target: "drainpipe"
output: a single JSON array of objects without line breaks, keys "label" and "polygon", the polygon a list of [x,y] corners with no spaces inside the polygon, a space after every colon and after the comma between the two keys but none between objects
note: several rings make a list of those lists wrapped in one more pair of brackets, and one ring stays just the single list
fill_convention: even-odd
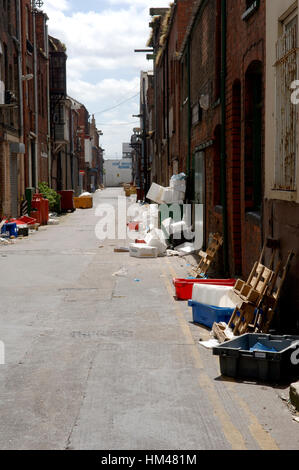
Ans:
[{"label": "drainpipe", "polygon": [[36,137],[35,138],[35,179],[36,187],[38,187],[38,141],[39,125],[38,121],[39,117],[38,100],[38,82],[37,69],[38,71],[37,62],[37,47],[36,40],[37,42],[36,31],[36,7],[34,1],[33,8],[33,30],[34,52],[34,94],[35,116],[35,133]]},{"label": "drainpipe", "polygon": [[[20,143],[24,143],[24,116],[23,93],[23,82],[22,78],[23,74],[22,49],[22,44],[21,21],[21,5],[20,0],[16,1],[16,19],[17,29],[18,51],[18,77],[19,99],[19,131]],[[21,191],[23,195],[25,191],[25,156],[22,157],[21,164]]]},{"label": "drainpipe", "polygon": [[[50,67],[49,50],[48,27],[45,23],[45,49],[47,61],[47,103],[48,125],[48,137],[47,135],[48,141],[48,184],[51,189],[52,186],[52,153],[51,130],[51,114],[50,91]],[[46,23],[46,18],[45,21]]]},{"label": "drainpipe", "polygon": [[187,89],[188,95],[187,99],[188,101],[187,105],[188,121],[188,142],[187,165],[187,172],[189,183],[188,185],[189,189],[187,195],[187,199],[190,200],[191,194],[191,138],[191,74],[190,51],[190,38],[188,39],[187,52]]},{"label": "drainpipe", "polygon": [[228,255],[228,236],[227,197],[226,174],[226,98],[226,84],[227,62],[226,52],[227,44],[226,40],[227,26],[227,4],[226,0],[221,0],[221,29],[222,39],[221,80],[221,156],[221,201],[223,213],[223,250],[224,272],[226,276],[229,272]]},{"label": "drainpipe", "polygon": [[169,42],[167,38],[166,49],[166,100],[166,125],[167,145],[167,180],[169,180],[170,160],[170,145],[169,124]]},{"label": "drainpipe", "polygon": [[23,84],[22,77],[23,73],[22,62],[22,46],[21,23],[21,9],[20,0],[18,0],[16,5],[17,5],[17,28],[18,50],[18,69],[19,103],[19,108],[20,130],[20,139],[23,144],[24,131],[24,127],[23,104]]}]

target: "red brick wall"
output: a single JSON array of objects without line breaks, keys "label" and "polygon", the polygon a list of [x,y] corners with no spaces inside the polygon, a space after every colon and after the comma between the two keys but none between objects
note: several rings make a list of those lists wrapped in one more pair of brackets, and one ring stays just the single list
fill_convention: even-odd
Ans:
[{"label": "red brick wall", "polygon": [[[49,173],[48,162],[49,155],[48,140],[48,71],[48,60],[45,54],[46,53],[45,49],[47,40],[45,33],[45,27],[46,17],[41,13],[36,14],[36,34],[38,49],[38,54],[37,58],[38,62],[38,127],[39,130],[38,137],[39,144],[38,149],[39,182],[49,182]],[[45,157],[46,153],[48,157]]]},{"label": "red brick wall", "polygon": [[[255,61],[261,61],[264,72],[265,56],[265,0],[261,0],[259,9],[245,22],[241,18],[246,9],[246,1],[227,0],[227,7],[227,178],[228,200],[228,220],[230,260],[230,268],[232,273],[242,270],[243,277],[247,277],[255,261],[259,258],[262,242],[261,222],[256,218],[246,213],[245,202],[245,182],[244,173],[245,161],[244,157],[245,137],[245,75],[249,65]],[[236,109],[233,97],[233,87],[237,80],[241,85],[241,139],[239,152],[236,136]],[[262,146],[262,163],[264,154],[264,140]],[[264,128],[264,104],[263,106],[263,130]],[[241,230],[241,237],[238,237],[238,230]],[[242,255],[237,254],[242,250]],[[240,178],[240,185],[237,179]]]},{"label": "red brick wall", "polygon": [[186,32],[187,27],[190,19],[194,4],[193,0],[181,0],[177,2],[176,9],[174,13],[172,24],[168,40],[168,58],[169,80],[168,91],[169,89],[169,110],[172,110],[172,115],[173,121],[170,125],[173,130],[169,135],[170,157],[170,164],[169,173],[173,173],[173,164],[174,160],[178,161],[179,172],[186,172],[186,160],[180,151],[180,141],[182,137],[182,132],[180,124],[180,104],[181,100],[180,87],[180,74],[181,72],[180,63],[178,59],[178,52],[180,51]]},{"label": "red brick wall", "polygon": [[198,146],[210,142],[213,144],[203,149],[205,156],[205,184],[206,188],[205,201],[205,207],[206,211],[205,218],[205,244],[207,245],[210,237],[212,233],[218,232],[222,233],[222,216],[220,211],[218,212],[215,206],[219,201],[219,188],[220,180],[219,163],[220,159],[219,130],[219,126],[221,122],[220,109],[219,103],[215,104],[215,81],[216,59],[215,50],[216,32],[216,19],[215,15],[216,7],[216,0],[205,3],[203,7],[199,10],[190,38],[190,50],[191,94],[190,99],[191,109],[199,103],[201,95],[208,95],[210,102],[208,110],[201,110],[202,114],[202,119],[198,122],[193,122],[191,130],[191,153],[192,159]]},{"label": "red brick wall", "polygon": [[[34,121],[34,79],[28,81],[24,81],[23,84],[24,128],[24,134],[25,154],[24,158],[25,172],[25,187],[29,187],[29,148],[31,141],[30,137],[30,132],[35,130]],[[33,64],[33,54],[27,46],[26,27],[26,10],[29,12],[29,26],[28,37],[31,44],[33,45],[33,17],[31,11],[30,4],[31,4],[30,0],[25,0],[21,2],[22,39],[22,59],[23,75],[32,74],[34,73]]]},{"label": "red brick wall", "polygon": [[[6,2],[6,10],[2,2],[0,2],[0,38],[2,46],[2,53],[0,57],[0,67],[1,75],[0,79],[4,82],[6,91],[11,91],[16,97],[18,102],[19,96],[18,71],[17,52],[13,38],[17,36],[15,2]],[[11,201],[10,174],[10,152],[9,141],[19,141],[19,113],[18,109],[0,109],[0,215],[11,216]]]}]

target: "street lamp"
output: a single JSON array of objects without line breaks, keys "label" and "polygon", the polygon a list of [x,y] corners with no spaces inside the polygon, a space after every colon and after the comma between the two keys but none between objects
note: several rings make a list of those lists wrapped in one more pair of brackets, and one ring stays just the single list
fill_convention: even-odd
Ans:
[{"label": "street lamp", "polygon": [[35,9],[36,7],[41,8],[43,6],[44,2],[41,0],[32,0],[32,8]]}]

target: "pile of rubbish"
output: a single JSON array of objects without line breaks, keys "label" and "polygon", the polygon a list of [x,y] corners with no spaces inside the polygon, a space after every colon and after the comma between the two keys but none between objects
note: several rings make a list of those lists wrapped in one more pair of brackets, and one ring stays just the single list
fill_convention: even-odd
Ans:
[{"label": "pile of rubbish", "polygon": [[7,245],[13,243],[14,240],[19,237],[27,237],[31,233],[36,230],[39,226],[39,225],[35,219],[27,216],[23,216],[17,219],[5,219],[0,222],[0,234],[1,238],[0,243],[2,245]]},{"label": "pile of rubbish", "polygon": [[[180,216],[180,220],[177,221],[170,217],[163,220],[159,206],[163,204],[182,204],[185,198],[186,186],[186,174],[182,174],[173,176],[170,181],[170,186],[166,188],[153,183],[146,197],[155,203],[152,204],[134,203],[129,207],[128,216],[128,221],[129,237],[135,243],[130,243],[128,250],[131,257],[144,258],[156,258],[162,256],[183,256],[188,255],[194,252],[195,248],[193,243],[189,241],[192,240],[192,234],[191,227],[184,214]],[[185,240],[188,233],[188,241]]]},{"label": "pile of rubbish", "polygon": [[[173,283],[176,291],[177,300],[188,300],[188,306],[192,308],[192,315],[193,323],[201,325],[210,330],[210,340],[199,340],[200,345],[213,351],[213,355],[219,356],[221,375],[236,378],[278,382],[282,380],[299,379],[299,366],[290,360],[290,355],[299,342],[299,336],[281,336],[271,333],[270,327],[278,306],[279,299],[294,253],[290,251],[284,263],[279,255],[279,241],[271,238],[266,240],[264,247],[259,258],[255,263],[247,280],[237,279],[208,279],[206,268],[202,271],[202,265],[194,272],[198,277],[183,279],[174,279]],[[269,266],[264,266],[262,262],[266,249],[270,250]],[[202,258],[212,257],[212,250],[207,253],[201,252]],[[216,233],[213,239],[219,242],[219,237]],[[218,248],[214,246],[214,252]]]}]

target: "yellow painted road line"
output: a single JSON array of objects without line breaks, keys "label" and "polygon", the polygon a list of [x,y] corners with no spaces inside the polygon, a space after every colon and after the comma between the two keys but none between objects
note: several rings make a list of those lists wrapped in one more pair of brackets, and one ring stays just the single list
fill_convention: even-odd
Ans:
[{"label": "yellow painted road line", "polygon": [[[175,302],[176,310],[180,325],[186,337],[194,343],[194,348],[192,348],[192,353],[197,369],[201,369],[199,380],[200,385],[208,392],[208,396],[214,407],[215,414],[219,419],[223,428],[223,431],[228,440],[232,445],[233,449],[246,449],[244,440],[241,434],[230,421],[230,418],[220,402],[221,399],[213,383],[208,375],[203,371],[204,367],[200,356],[200,352],[197,346],[195,345],[191,331],[180,308],[179,303]],[[234,394],[234,398],[249,420],[249,432],[262,450],[279,450],[277,444],[270,434],[265,430],[259,422],[257,417],[253,414],[247,404],[235,390],[232,383],[228,381],[224,381],[225,386]],[[173,288],[167,276],[166,277],[166,286],[168,291],[173,300]],[[168,259],[167,260],[170,273],[175,279],[177,276],[173,267]]]},{"label": "yellow painted road line", "polygon": [[[173,300],[177,316],[182,331],[190,345],[192,354],[194,360],[195,368],[200,371],[198,379],[201,388],[205,390],[208,398],[212,405],[214,414],[218,418],[227,441],[231,446],[233,450],[245,450],[247,449],[245,441],[240,431],[232,423],[228,414],[221,403],[219,396],[212,381],[204,371],[204,366],[197,347],[194,341],[192,334],[183,314],[177,303]],[[167,289],[173,299],[173,290],[172,286],[166,272],[162,266],[163,273],[165,274],[164,281]]]},{"label": "yellow painted road line", "polygon": [[249,429],[251,434],[262,450],[279,450],[277,444],[270,434],[263,428],[258,419],[251,411],[248,405],[241,397],[236,391],[233,386],[233,384],[227,381],[225,384],[234,395],[235,400],[238,404],[240,408],[242,408],[244,412],[247,416],[249,420],[250,424],[249,425]]}]

